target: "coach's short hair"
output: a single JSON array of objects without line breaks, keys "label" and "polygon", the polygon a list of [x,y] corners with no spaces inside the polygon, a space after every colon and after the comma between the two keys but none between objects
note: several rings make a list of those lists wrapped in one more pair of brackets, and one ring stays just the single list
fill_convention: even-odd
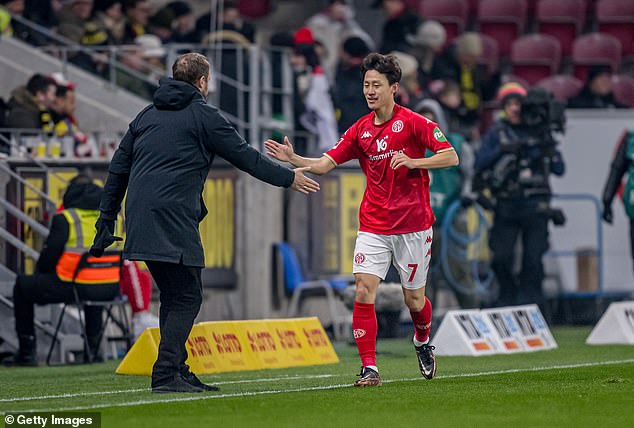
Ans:
[{"label": "coach's short hair", "polygon": [[195,82],[202,76],[207,76],[210,72],[210,65],[208,60],[204,55],[197,53],[188,53],[181,55],[177,58],[172,67],[173,79],[186,82],[195,85]]},{"label": "coach's short hair", "polygon": [[389,83],[391,85],[401,80],[402,72],[395,55],[384,55],[377,53],[371,53],[364,58],[361,70],[362,78],[365,78],[366,71],[374,70],[386,76]]}]

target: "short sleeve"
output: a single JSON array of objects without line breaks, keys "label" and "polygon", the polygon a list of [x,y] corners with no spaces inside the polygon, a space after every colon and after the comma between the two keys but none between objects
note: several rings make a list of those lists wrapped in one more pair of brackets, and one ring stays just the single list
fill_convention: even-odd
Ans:
[{"label": "short sleeve", "polygon": [[350,127],[340,138],[333,148],[332,148],[324,154],[338,165],[340,165],[348,161],[359,157],[358,154],[358,143],[357,134],[358,122]]},{"label": "short sleeve", "polygon": [[453,149],[453,148],[437,124],[422,117],[420,117],[416,122],[417,134],[419,134],[423,144],[426,148],[435,153]]}]

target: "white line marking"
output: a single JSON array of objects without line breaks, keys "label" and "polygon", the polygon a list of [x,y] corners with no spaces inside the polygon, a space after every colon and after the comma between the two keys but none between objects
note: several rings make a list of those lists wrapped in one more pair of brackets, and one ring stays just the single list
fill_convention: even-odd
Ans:
[{"label": "white line marking", "polygon": [[[110,391],[81,392],[79,393],[68,393],[53,395],[9,398],[0,399],[0,402],[13,402],[51,399],[66,398],[79,397],[97,395],[106,395],[128,393],[150,391],[152,388],[137,388],[135,389],[129,389]],[[273,378],[255,379],[245,379],[228,381],[216,382],[212,383],[215,385],[236,384],[258,382],[271,382],[288,380],[309,379],[316,379],[333,377],[336,375],[328,374],[323,374],[321,375],[291,376],[286,376]]]},{"label": "white line marking", "polygon": [[[242,397],[286,393],[315,391],[320,390],[326,390],[351,387],[351,383],[339,384],[280,390],[271,390],[225,394],[213,395],[200,395],[184,397],[150,400],[142,400],[130,402],[114,403],[105,403],[92,405],[50,409],[8,410],[1,412],[1,414],[22,412],[20,413],[33,412],[64,411],[88,410],[104,408],[137,406],[139,405],[169,403],[214,399]],[[567,365],[560,365],[519,369],[512,369],[471,373],[466,373],[436,377],[436,379],[447,379],[505,374],[563,369],[621,364],[634,363],[634,359],[627,359],[598,362],[573,364]],[[420,377],[408,378],[383,380],[383,383],[418,381],[424,380]]]}]

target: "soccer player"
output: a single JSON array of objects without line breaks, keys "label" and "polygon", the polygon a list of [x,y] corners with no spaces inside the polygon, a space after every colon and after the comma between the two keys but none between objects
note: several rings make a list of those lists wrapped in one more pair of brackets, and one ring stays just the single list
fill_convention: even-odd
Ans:
[{"label": "soccer player", "polygon": [[[283,145],[268,139],[265,144],[268,154],[281,161],[289,162],[297,167],[310,167],[312,173],[323,175],[339,165],[356,158],[367,178],[367,185],[359,211],[360,226],[354,252],[353,269],[356,286],[352,328],[362,363],[360,378],[354,382],[354,386],[380,386],[381,382],[376,361],[377,322],[374,304],[378,287],[393,262],[399,271],[405,301],[410,311],[415,329],[413,340],[421,373],[426,379],[433,379],[436,369],[436,362],[429,339],[432,317],[432,305],[425,295],[426,279],[431,256],[432,226],[435,219],[430,205],[428,169],[442,168],[457,165],[459,161],[455,151],[435,123],[395,103],[394,97],[399,85],[401,70],[395,56],[373,53],[364,58],[362,70],[364,95],[371,112],[352,125],[332,148],[320,158],[305,158],[297,155],[286,136]],[[427,148],[435,154],[424,158]]]}]

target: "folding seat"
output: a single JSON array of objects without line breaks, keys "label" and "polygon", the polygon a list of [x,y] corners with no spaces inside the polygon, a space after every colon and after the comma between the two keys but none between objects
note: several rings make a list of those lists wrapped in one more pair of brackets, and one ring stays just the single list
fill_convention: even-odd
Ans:
[{"label": "folding seat", "polygon": [[559,40],[562,50],[562,55],[569,57],[572,51],[572,44],[575,38],[581,33],[585,19],[585,0],[540,0],[537,7],[537,11],[536,20],[539,33],[551,35]]},{"label": "folding seat", "polygon": [[623,55],[628,56],[634,55],[634,0],[599,0],[596,7],[596,15],[599,32],[611,35],[617,38],[621,42]]},{"label": "folding seat", "polygon": [[527,16],[527,5],[526,0],[481,0],[478,10],[478,20],[480,24],[480,32],[494,38],[498,42],[499,52],[501,56],[507,56],[510,52],[512,42],[523,32]]},{"label": "folding seat", "polygon": [[446,30],[447,39],[447,43],[449,43],[465,30],[466,25],[468,18],[468,12],[469,6],[466,0],[423,0],[420,4],[419,12],[425,19],[429,18],[440,22]]},{"label": "folding seat", "polygon": [[552,36],[541,34],[532,34],[521,37],[513,42],[512,46],[511,55],[512,70],[513,74],[526,80],[531,85],[557,72],[561,61],[561,48],[558,40]]},{"label": "folding seat", "polygon": [[552,94],[558,101],[567,102],[568,99],[577,95],[583,87],[584,83],[573,76],[569,75],[553,75],[537,82],[536,86],[543,88]]},{"label": "folding seat", "polygon": [[479,60],[479,63],[485,65],[489,74],[493,74],[498,71],[499,65],[499,57],[498,46],[497,41],[493,38],[483,34],[479,34],[482,44],[482,54]]},{"label": "folding seat", "polygon": [[610,35],[599,33],[591,33],[579,37],[573,42],[572,59],[574,70],[574,76],[585,82],[587,75],[587,68],[592,65],[609,65],[613,71],[617,71],[620,65],[621,59],[621,45],[618,39]]},{"label": "folding seat", "polygon": [[634,78],[630,76],[626,75],[616,75],[616,74],[612,76],[612,87],[615,99],[621,103],[626,105],[630,107],[630,108],[634,108]]}]

